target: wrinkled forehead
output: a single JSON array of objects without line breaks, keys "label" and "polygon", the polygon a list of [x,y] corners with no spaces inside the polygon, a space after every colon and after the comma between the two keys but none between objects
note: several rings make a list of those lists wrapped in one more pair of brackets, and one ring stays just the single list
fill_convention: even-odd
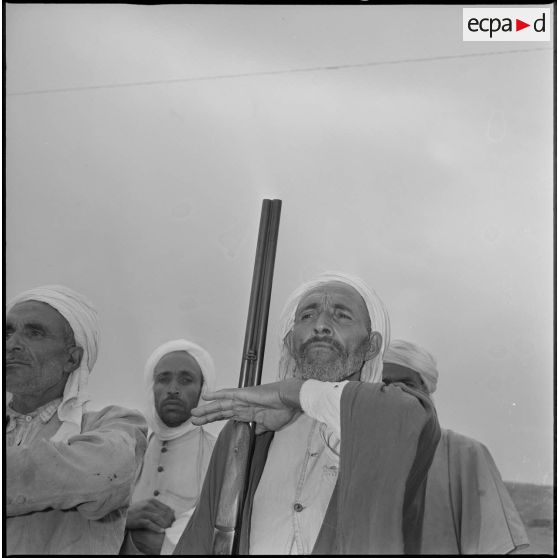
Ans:
[{"label": "wrinkled forehead", "polygon": [[338,305],[343,306],[351,310],[361,317],[369,324],[370,322],[370,316],[365,301],[355,288],[345,283],[338,281],[334,281],[314,287],[307,291],[302,297],[296,309],[296,315],[309,306],[327,304],[335,306]]},{"label": "wrinkled forehead", "polygon": [[195,358],[191,354],[183,350],[181,351],[175,351],[167,353],[159,360],[154,369],[153,373],[154,375],[166,372],[180,372],[184,371],[197,373],[203,378],[203,374],[199,364]]},{"label": "wrinkled forehead", "polygon": [[16,322],[42,324],[54,333],[59,333],[63,335],[72,330],[66,319],[53,306],[41,301],[30,300],[18,303],[11,308],[7,314],[6,319],[7,324],[12,324]]}]

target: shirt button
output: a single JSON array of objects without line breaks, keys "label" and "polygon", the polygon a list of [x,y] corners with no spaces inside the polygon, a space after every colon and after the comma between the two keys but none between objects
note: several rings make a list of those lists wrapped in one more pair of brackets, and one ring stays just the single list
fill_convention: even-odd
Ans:
[{"label": "shirt button", "polygon": [[26,422],[30,422],[32,419],[32,417],[30,416],[26,416],[25,418]]},{"label": "shirt button", "polygon": [[157,496],[161,493],[157,490],[155,490],[153,493],[154,496]]},{"label": "shirt button", "polygon": [[300,512],[304,509],[303,505],[297,502],[298,503],[295,503],[293,507],[296,512]]},{"label": "shirt button", "polygon": [[164,453],[168,451],[169,450],[165,447],[162,447],[161,452]]},{"label": "shirt button", "polygon": [[158,466],[157,470],[158,472],[162,472],[164,470],[163,466]]}]

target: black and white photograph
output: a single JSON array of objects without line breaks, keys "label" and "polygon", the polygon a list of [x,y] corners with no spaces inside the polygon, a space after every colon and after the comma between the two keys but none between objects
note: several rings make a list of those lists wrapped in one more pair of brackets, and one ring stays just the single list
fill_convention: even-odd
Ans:
[{"label": "black and white photograph", "polygon": [[5,555],[202,554],[555,554],[555,300],[556,4],[374,4],[366,1],[346,4],[4,3],[4,161],[5,432],[3,549]]}]

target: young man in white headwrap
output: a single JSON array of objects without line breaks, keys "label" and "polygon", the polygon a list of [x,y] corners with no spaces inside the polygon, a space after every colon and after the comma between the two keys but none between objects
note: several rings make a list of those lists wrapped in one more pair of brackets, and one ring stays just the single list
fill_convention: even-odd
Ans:
[{"label": "young man in white headwrap", "polygon": [[155,350],[146,363],[144,375],[147,402],[146,415],[150,431],[148,446],[141,473],[134,491],[126,525],[127,533],[121,554],[171,554],[196,506],[216,438],[200,426],[194,426],[190,419],[191,409],[197,406],[201,394],[211,391],[214,387],[215,374],[213,360],[207,351],[193,342],[180,339],[165,343]]},{"label": "young man in white headwrap", "polygon": [[[440,434],[434,409],[427,397],[403,386],[385,388],[380,382],[384,348],[389,340],[389,319],[383,304],[377,295],[360,280],[343,274],[327,273],[302,286],[293,293],[283,312],[282,333],[282,353],[278,382],[251,388],[222,390],[203,397],[211,402],[192,411],[194,423],[199,424],[224,419],[256,422],[256,437],[240,534],[239,554],[356,554],[415,553],[419,551],[425,478]],[[228,422],[218,438],[198,506],[175,550],[175,554],[210,554],[221,487],[226,474],[225,463],[232,422]]]},{"label": "young man in white headwrap", "polygon": [[[444,428],[428,475],[425,506],[422,546],[422,552],[428,554],[506,554],[520,548],[525,548],[529,543],[523,524],[489,451],[481,442]],[[385,383],[401,382],[431,395],[436,389],[438,377],[436,362],[430,353],[418,345],[402,340],[393,340],[384,354],[383,378]]]},{"label": "young man in white headwrap", "polygon": [[146,423],[140,413],[112,405],[96,412],[86,410],[88,378],[97,358],[98,342],[97,312],[86,298],[64,286],[52,285],[26,291],[10,301],[6,309],[5,376],[8,399],[6,423],[6,520],[4,535],[8,554],[117,554],[124,536],[125,516],[131,493],[146,447]]}]

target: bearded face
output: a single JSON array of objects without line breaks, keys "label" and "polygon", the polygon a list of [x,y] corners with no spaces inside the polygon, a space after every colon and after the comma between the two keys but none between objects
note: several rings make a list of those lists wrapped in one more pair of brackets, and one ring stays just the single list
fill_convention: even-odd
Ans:
[{"label": "bearded face", "polygon": [[339,381],[358,376],[364,363],[369,345],[368,338],[364,339],[359,347],[350,353],[344,349],[342,344],[334,340],[326,341],[321,337],[316,336],[308,340],[302,345],[298,354],[294,355],[296,365],[297,377],[304,379],[313,379],[332,382]]},{"label": "bearded face", "polygon": [[365,302],[357,291],[350,286],[340,282],[332,282],[312,290],[302,298],[296,311],[294,325],[288,339],[289,349],[296,363],[296,375],[303,379],[315,379],[323,381],[339,381],[345,379],[358,379],[364,362],[370,357],[370,320]]}]

